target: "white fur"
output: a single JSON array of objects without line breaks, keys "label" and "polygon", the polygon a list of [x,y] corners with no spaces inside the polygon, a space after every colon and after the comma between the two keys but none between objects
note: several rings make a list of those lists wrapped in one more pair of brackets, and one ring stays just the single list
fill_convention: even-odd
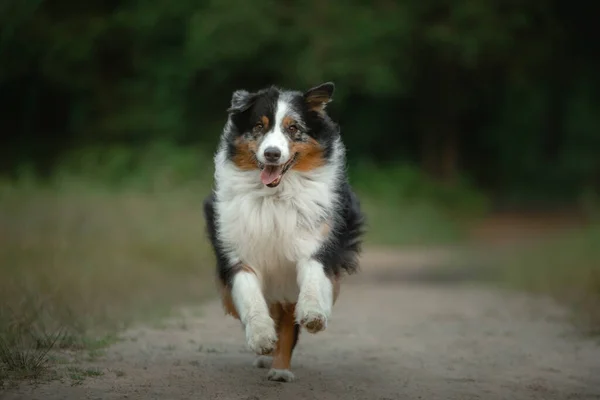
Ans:
[{"label": "white fur", "polygon": [[259,354],[265,353],[271,351],[274,347],[277,337],[274,320],[270,317],[268,307],[261,292],[261,285],[257,278],[253,273],[242,271],[234,275],[232,289],[232,299],[241,320],[245,327],[247,343],[251,350]]},{"label": "white fur", "polygon": [[333,304],[333,287],[331,282],[325,274],[322,264],[312,258],[298,263],[298,273],[297,277],[300,290],[298,301],[296,307],[296,321],[306,327],[312,333],[325,329],[327,325],[327,322],[330,317]]},{"label": "white fur", "polygon": [[[259,170],[248,171],[240,169],[226,157],[226,142],[222,143],[215,157],[216,203],[216,216],[218,220],[218,235],[231,265],[241,262],[252,268],[255,274],[242,271],[235,275],[232,287],[233,302],[246,329],[246,338],[250,348],[261,355],[273,347],[276,337],[273,321],[269,314],[267,304],[278,302],[297,302],[297,319],[313,332],[324,329],[331,313],[332,301],[332,286],[320,263],[311,258],[327,238],[322,224],[332,222],[338,199],[334,190],[343,172],[344,148],[339,137],[334,144],[331,158],[327,165],[308,172],[289,170],[277,187],[270,188],[262,184]],[[261,144],[258,154],[260,160],[265,148],[271,145],[281,146],[283,163],[289,159],[289,149],[282,131],[282,119],[291,112],[285,100],[278,100],[274,129]],[[286,381],[294,380],[293,374],[286,370],[270,370],[268,379]]]},{"label": "white fur", "polygon": [[226,158],[224,146],[217,153],[215,160],[216,167],[215,178],[217,183],[216,194],[217,198],[216,205],[219,230],[218,235],[226,250],[231,265],[241,261],[252,268],[261,284],[263,293],[268,302],[294,302],[298,299],[299,291],[296,266],[299,261],[309,259],[315,253],[326,238],[322,232],[322,224],[333,217],[332,211],[336,205],[337,199],[333,190],[341,168],[344,150],[339,140],[334,149],[334,160],[327,165],[309,172],[288,171],[278,186],[272,189],[262,184],[258,171],[242,171]]},{"label": "white fur", "polygon": [[264,156],[264,151],[270,147],[275,147],[281,151],[281,157],[278,162],[280,164],[285,164],[290,158],[290,153],[288,140],[284,133],[283,120],[290,112],[289,107],[287,102],[283,100],[278,100],[275,116],[274,126],[272,130],[266,134],[259,147],[257,153],[258,160],[263,163],[267,163],[267,162]]},{"label": "white fur", "polygon": [[294,374],[289,370],[279,369],[270,369],[270,370],[267,375],[267,379],[272,381],[287,382],[292,382],[295,378]]}]

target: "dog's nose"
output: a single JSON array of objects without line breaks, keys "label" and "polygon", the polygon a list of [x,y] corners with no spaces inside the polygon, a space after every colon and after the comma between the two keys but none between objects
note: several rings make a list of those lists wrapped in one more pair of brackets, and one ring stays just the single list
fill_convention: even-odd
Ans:
[{"label": "dog's nose", "polygon": [[264,154],[265,159],[269,162],[276,162],[280,159],[281,155],[281,151],[278,148],[274,147],[269,147],[265,149]]}]

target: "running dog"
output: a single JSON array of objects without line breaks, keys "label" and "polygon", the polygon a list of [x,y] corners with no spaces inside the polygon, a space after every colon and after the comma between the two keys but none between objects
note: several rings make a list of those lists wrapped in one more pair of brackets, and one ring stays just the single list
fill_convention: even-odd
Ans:
[{"label": "running dog", "polygon": [[311,333],[318,333],[326,328],[340,289],[340,277],[357,271],[363,233],[364,221],[359,202],[350,185],[346,173],[345,150],[338,125],[328,116],[325,109],[334,92],[334,84],[328,82],[303,92],[272,87],[253,92],[238,90],[233,93],[226,123],[214,158],[215,168],[213,192],[203,203],[208,234],[217,262],[217,275],[225,312],[242,321],[248,347],[259,355],[255,366],[270,369],[267,375],[268,380],[288,382],[295,379],[290,367],[292,354],[302,328]]}]

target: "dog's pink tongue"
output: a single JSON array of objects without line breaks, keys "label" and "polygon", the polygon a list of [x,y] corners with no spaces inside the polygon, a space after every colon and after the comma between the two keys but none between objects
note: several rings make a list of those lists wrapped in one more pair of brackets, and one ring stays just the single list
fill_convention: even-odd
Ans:
[{"label": "dog's pink tongue", "polygon": [[267,185],[273,182],[279,177],[281,168],[277,166],[266,166],[261,172],[260,176],[263,184]]}]

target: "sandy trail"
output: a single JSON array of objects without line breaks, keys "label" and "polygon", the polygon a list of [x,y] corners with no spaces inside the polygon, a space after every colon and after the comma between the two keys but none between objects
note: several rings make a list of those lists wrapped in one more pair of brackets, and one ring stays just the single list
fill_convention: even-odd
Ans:
[{"label": "sandy trail", "polygon": [[444,253],[402,254],[371,252],[364,256],[362,273],[345,282],[327,331],[314,335],[302,332],[292,365],[297,379],[293,384],[266,381],[266,370],[252,368],[253,355],[245,349],[243,332],[238,322],[224,315],[217,301],[210,302],[200,309],[185,310],[183,317],[174,319],[157,328],[143,327],[125,332],[124,340],[109,348],[105,357],[90,364],[104,371],[104,376],[86,379],[80,386],[58,381],[36,386],[23,386],[0,395],[4,399],[242,399],[461,399],[600,399],[600,346],[592,340],[579,335],[567,321],[568,316],[562,309],[548,301],[524,295],[491,290],[478,284],[444,279],[405,279],[413,272],[437,263]]}]

